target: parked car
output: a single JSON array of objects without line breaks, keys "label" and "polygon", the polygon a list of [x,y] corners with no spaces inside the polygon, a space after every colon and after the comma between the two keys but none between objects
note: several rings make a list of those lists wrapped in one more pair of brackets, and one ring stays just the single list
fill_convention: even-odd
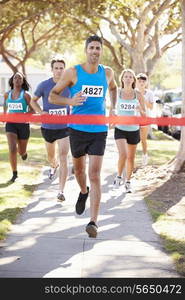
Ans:
[{"label": "parked car", "polygon": [[[171,112],[171,116],[177,118],[181,118],[182,101],[177,101],[173,103],[169,103],[169,105],[168,103],[169,109]],[[168,128],[168,133],[175,138],[179,140],[181,135],[181,126],[175,125],[169,125]]]},{"label": "parked car", "polygon": [[[174,103],[177,103],[177,107],[179,106],[179,102],[181,106],[182,100],[182,90],[178,89],[169,89],[171,90],[167,90],[162,94],[161,98],[156,100],[156,105],[157,117],[167,117],[172,116],[173,113],[174,115],[173,108],[171,107],[175,107]],[[163,132],[168,133],[169,129],[168,126],[158,126],[158,130],[162,130]],[[172,104],[173,105],[168,105],[168,104]]]},{"label": "parked car", "polygon": [[183,100],[182,99],[182,90],[178,89],[169,89],[171,90],[167,90],[163,93],[162,98],[163,99],[161,99],[163,103],[169,103],[179,101]]},{"label": "parked car", "polygon": [[[165,103],[162,110],[162,116],[165,117],[173,117],[180,118],[181,116],[181,111],[182,101],[174,101],[176,102],[169,103]],[[176,125],[167,125],[165,126],[161,126],[161,130],[165,133],[166,133],[172,136],[177,139],[181,139],[180,138],[181,127]]]},{"label": "parked car", "polygon": [[[170,103],[178,101],[182,101],[182,90],[178,89],[169,89],[171,90],[167,90],[162,93],[161,97],[156,97],[156,102],[159,107],[159,110],[161,114],[162,112],[162,107],[163,107],[165,103]],[[158,114],[159,116],[159,113]]]}]

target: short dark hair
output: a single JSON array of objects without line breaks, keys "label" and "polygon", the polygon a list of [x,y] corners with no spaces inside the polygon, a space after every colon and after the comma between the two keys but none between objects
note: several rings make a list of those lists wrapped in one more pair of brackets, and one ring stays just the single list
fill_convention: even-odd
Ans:
[{"label": "short dark hair", "polygon": [[103,41],[102,40],[99,36],[95,35],[91,35],[93,36],[89,36],[86,40],[85,44],[85,48],[87,48],[88,44],[94,41],[96,41],[100,43],[102,45],[103,45]]},{"label": "short dark hair", "polygon": [[66,64],[64,60],[62,59],[52,59],[51,64],[51,69],[53,69],[53,67],[54,63],[59,62],[64,64],[64,68]]},{"label": "short dark hair", "polygon": [[141,73],[137,74],[136,78],[139,79],[143,80],[147,80],[148,76],[144,73]]}]

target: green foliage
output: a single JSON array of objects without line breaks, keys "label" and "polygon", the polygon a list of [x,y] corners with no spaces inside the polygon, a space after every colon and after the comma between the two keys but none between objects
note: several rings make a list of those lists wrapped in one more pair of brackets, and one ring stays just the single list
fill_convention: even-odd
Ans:
[{"label": "green foliage", "polygon": [[177,46],[176,49],[178,50],[171,51],[171,53],[168,51],[161,59],[157,64],[155,67],[153,74],[151,77],[151,83],[153,88],[163,89],[180,88],[181,86],[182,77],[181,64],[180,50]]},{"label": "green foliage", "polygon": [[[163,4],[167,1],[160,1],[128,0],[124,1],[118,0],[76,0],[72,1],[64,0],[44,0],[40,1],[22,0],[10,0],[1,5],[0,18],[0,33],[2,38],[0,42],[1,50],[8,49],[11,44],[13,39],[22,38],[22,49],[17,51],[18,56],[17,58],[23,65],[27,59],[32,56],[41,59],[43,64],[46,62],[46,57],[41,58],[43,46],[48,54],[50,53],[48,61],[55,51],[64,53],[66,49],[70,49],[83,42],[89,34],[99,34],[107,41],[106,46],[109,50],[111,59],[109,59],[117,74],[123,67],[133,67],[137,74],[137,67],[151,72],[153,67],[152,64],[156,63],[157,59],[152,59],[155,55],[154,47],[150,49],[151,45],[156,42],[156,37],[160,35],[160,39],[164,34],[174,34],[178,31],[180,24],[180,3],[174,0],[170,2],[171,4],[163,8]],[[107,29],[111,24],[117,32],[117,35],[112,33],[107,37],[102,25],[104,20],[107,25]],[[155,32],[156,19],[158,21],[159,27],[159,32]],[[181,40],[179,37],[173,44],[177,43]],[[141,53],[137,58],[136,53]],[[151,30],[147,32],[151,24]]]}]

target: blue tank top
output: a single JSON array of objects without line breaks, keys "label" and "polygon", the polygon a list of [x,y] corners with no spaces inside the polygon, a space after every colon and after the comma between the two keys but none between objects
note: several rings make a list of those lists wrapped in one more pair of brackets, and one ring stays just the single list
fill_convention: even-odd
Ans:
[{"label": "blue tank top", "polygon": [[[51,115],[59,115],[57,116],[64,115],[68,115],[70,112],[70,107],[67,105],[56,105],[48,102],[48,100],[49,94],[51,90],[56,84],[53,80],[53,78],[50,78],[46,80],[41,82],[37,87],[35,93],[34,91],[34,95],[40,98],[41,96],[42,98],[43,110],[48,112]],[[63,129],[67,127],[67,124],[60,124],[46,123],[42,123],[41,127],[48,129]],[[65,88],[61,95],[65,97],[69,97],[70,93],[69,89],[67,88]]]},{"label": "blue tank top", "polygon": [[7,111],[7,113],[27,113],[29,109],[29,105],[28,105],[26,100],[24,96],[25,91],[23,90],[21,90],[20,94],[18,98],[19,99],[12,99],[12,91],[13,93],[12,89],[8,94],[8,97],[6,101]]},{"label": "blue tank top", "polygon": [[[107,82],[105,70],[102,64],[98,66],[98,71],[92,74],[87,72],[83,69],[81,65],[76,65],[77,78],[77,82],[73,86],[69,88],[71,93],[71,98],[78,92],[82,91],[85,96],[87,96],[86,100],[83,105],[79,106],[74,106],[72,109],[72,115],[105,115],[106,113],[105,97],[106,95],[108,85]],[[68,126],[74,129],[87,132],[104,132],[108,130],[108,125],[97,125],[95,124],[91,125],[71,124]]]},{"label": "blue tank top", "polygon": [[[121,99],[119,95],[117,105],[117,115],[120,116],[137,116],[138,114],[137,107],[139,103],[138,99],[136,97],[133,99],[128,100],[126,99]],[[128,125],[124,124],[126,125],[118,125],[114,126],[121,130],[130,131],[134,131],[139,130],[139,125],[136,124],[132,125]]]}]

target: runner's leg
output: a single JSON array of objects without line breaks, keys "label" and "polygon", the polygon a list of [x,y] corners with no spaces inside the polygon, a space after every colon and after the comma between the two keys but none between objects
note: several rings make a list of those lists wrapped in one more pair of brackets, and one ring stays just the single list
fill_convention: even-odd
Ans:
[{"label": "runner's leg", "polygon": [[9,150],[9,159],[12,171],[17,171],[17,136],[16,134],[11,132],[8,132],[6,133],[8,142]]},{"label": "runner's leg", "polygon": [[89,155],[89,169],[88,173],[90,182],[90,221],[94,221],[96,224],[98,215],[99,210],[101,195],[101,183],[100,174],[103,160],[103,156],[93,155]]},{"label": "runner's leg", "polygon": [[68,165],[67,161],[69,149],[69,137],[67,137],[57,140],[58,148],[58,152],[60,164],[59,171],[59,183],[60,191],[63,192],[64,190],[64,189],[68,174]]},{"label": "runner's leg", "polygon": [[127,156],[127,144],[126,139],[117,139],[116,142],[117,147],[118,151],[118,171],[117,175],[121,177],[123,173],[123,171],[125,167]]},{"label": "runner's leg", "polygon": [[73,158],[74,171],[76,179],[80,187],[81,191],[82,195],[83,194],[87,193],[87,189],[86,176],[86,156],[84,155],[85,156],[81,156],[78,158]]},{"label": "runner's leg", "polygon": [[46,141],[45,142],[45,146],[46,148],[48,161],[50,165],[52,168],[56,168],[58,165],[58,163],[56,151],[56,141],[52,143],[50,143]]}]

